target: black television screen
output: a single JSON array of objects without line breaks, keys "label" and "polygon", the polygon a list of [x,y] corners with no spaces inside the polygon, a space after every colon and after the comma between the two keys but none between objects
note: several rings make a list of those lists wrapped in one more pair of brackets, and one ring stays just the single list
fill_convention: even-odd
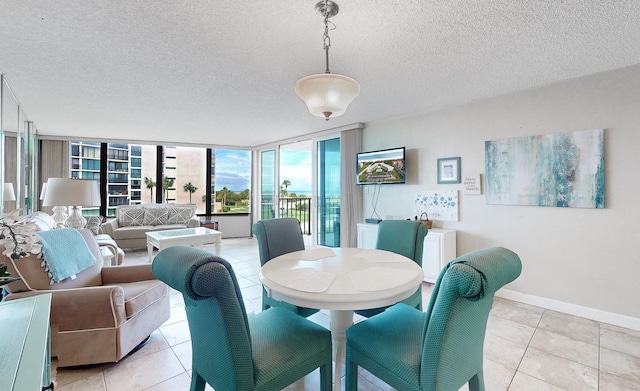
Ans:
[{"label": "black television screen", "polygon": [[406,178],[405,165],[405,147],[398,147],[398,148],[358,153],[356,159],[356,173],[357,177],[356,182],[359,185],[376,184],[392,184],[405,183]]}]

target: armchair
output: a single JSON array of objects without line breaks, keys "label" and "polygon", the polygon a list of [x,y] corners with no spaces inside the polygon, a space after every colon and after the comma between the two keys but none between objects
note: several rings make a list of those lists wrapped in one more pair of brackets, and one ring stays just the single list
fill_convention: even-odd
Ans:
[{"label": "armchair", "polygon": [[[379,225],[376,249],[385,250],[399,254],[414,260],[418,265],[422,267],[423,246],[425,236],[427,235],[427,227],[419,221],[401,220],[383,220]],[[422,288],[418,286],[418,289],[408,298],[401,302],[422,311]],[[374,309],[358,310],[354,311],[359,315],[366,317],[371,317],[384,311],[387,307],[383,307]]]},{"label": "armchair", "polygon": [[247,315],[233,269],[224,259],[200,249],[184,246],[175,246],[160,251],[153,261],[153,272],[158,278],[183,294],[191,337],[192,351],[192,364],[191,391],[204,391],[205,381],[218,391],[280,390],[320,367],[320,390],[327,391],[331,390],[332,362],[330,331],[284,308],[271,308],[256,314]]},{"label": "armchair", "polygon": [[521,274],[521,262],[517,254],[504,248],[489,248],[464,255],[452,261],[441,271],[433,290],[428,308],[425,313],[404,304],[396,304],[382,313],[351,326],[346,332],[346,390],[357,390],[358,375],[357,370],[359,365],[397,390],[458,390],[468,382],[470,391],[484,391],[483,368],[483,346],[488,316],[493,302],[494,293],[504,285],[516,279]]},{"label": "armchair", "polygon": [[[77,274],[75,279],[68,278],[50,286],[50,278],[41,266],[42,260],[33,255],[17,260],[7,259],[8,272],[22,278],[5,286],[7,292],[6,301],[46,293],[52,293],[51,316],[51,352],[53,357],[57,357],[59,367],[93,364],[119,361],[136,347],[170,317],[169,290],[165,284],[155,278],[149,264],[114,267],[103,267],[100,249],[91,230],[84,229],[79,231],[96,261],[94,265]],[[0,253],[5,249],[0,246]]]},{"label": "armchair", "polygon": [[[261,220],[253,225],[252,230],[257,239],[261,266],[264,266],[266,262],[278,256],[296,251],[304,250],[305,246],[299,220],[295,218],[276,218],[278,219]],[[262,293],[262,310],[278,306],[287,308],[302,316],[307,317],[319,311],[318,309],[313,309],[304,307],[300,307],[268,297],[266,291],[263,286]]]}]

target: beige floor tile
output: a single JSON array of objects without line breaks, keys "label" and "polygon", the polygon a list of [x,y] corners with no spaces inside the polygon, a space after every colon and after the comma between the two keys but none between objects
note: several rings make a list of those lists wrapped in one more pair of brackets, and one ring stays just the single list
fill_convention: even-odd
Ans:
[{"label": "beige floor tile", "polygon": [[600,332],[599,327],[599,323],[594,321],[583,318],[557,312],[553,311],[545,311],[540,323],[539,328],[542,329],[560,334],[589,343],[597,345],[599,344],[599,336]]},{"label": "beige floor tile", "polygon": [[122,360],[120,364],[104,371],[104,376],[108,391],[124,390],[131,391],[143,390],[179,375],[185,371],[177,358],[171,349],[167,349],[136,359],[128,359]]},{"label": "beige floor tile", "polygon": [[509,387],[508,391],[563,391],[564,389],[550,384],[518,371]]},{"label": "beige floor tile", "polygon": [[526,352],[518,371],[570,391],[585,391],[598,389],[598,370],[573,361],[568,360],[530,347]]},{"label": "beige floor tile", "polygon": [[56,388],[71,384],[81,380],[91,378],[97,375],[101,377],[103,372],[106,367],[116,365],[114,364],[108,364],[104,365],[101,365],[85,367],[70,367],[56,368],[56,372],[55,381],[57,386]]},{"label": "beige floor tile", "polygon": [[484,370],[483,368],[485,386],[486,390],[499,391],[507,391],[510,384],[515,374],[516,370],[501,364],[485,358],[483,362]]},{"label": "beige floor tile", "polygon": [[101,372],[91,376],[78,380],[72,383],[61,386],[58,383],[55,388],[56,391],[89,391],[87,390],[96,391],[107,391],[106,386],[103,374]]},{"label": "beige floor tile", "polygon": [[162,326],[159,329],[165,339],[170,346],[173,346],[190,340],[190,333],[188,323],[186,320],[181,322],[176,323]]},{"label": "beige floor tile", "polygon": [[189,390],[191,382],[191,379],[186,372],[178,375],[146,389],[145,391],[170,391],[185,390]]},{"label": "beige floor tile", "polygon": [[521,344],[490,334],[485,335],[484,348],[484,358],[503,365],[509,368],[517,369],[524,355],[526,348],[526,344]]},{"label": "beige floor tile", "polygon": [[640,358],[630,355],[601,347],[600,352],[600,371],[614,375],[636,382],[640,382]]},{"label": "beige floor tile", "polygon": [[600,345],[605,348],[632,355],[636,357],[640,357],[640,331],[636,331],[610,325],[603,324],[600,329]]},{"label": "beige floor tile", "polygon": [[583,364],[596,369],[598,368],[599,353],[599,349],[597,345],[588,343],[563,335],[543,329],[537,329],[533,337],[529,346],[563,358]]},{"label": "beige floor tile", "polygon": [[499,298],[494,298],[494,304],[491,310],[491,315],[506,319],[532,327],[537,327],[538,323],[539,323],[544,311],[542,308],[516,302]]},{"label": "beige floor tile", "polygon": [[174,346],[173,345],[172,349],[174,353],[182,365],[186,369],[192,369],[192,351],[191,340]]},{"label": "beige floor tile", "polygon": [[498,336],[521,345],[527,345],[530,341],[535,331],[534,327],[529,326],[507,319],[491,315],[488,318],[487,328],[486,332],[491,335]]},{"label": "beige floor tile", "polygon": [[599,381],[599,391],[640,391],[640,382],[636,382],[629,380],[601,371]]}]

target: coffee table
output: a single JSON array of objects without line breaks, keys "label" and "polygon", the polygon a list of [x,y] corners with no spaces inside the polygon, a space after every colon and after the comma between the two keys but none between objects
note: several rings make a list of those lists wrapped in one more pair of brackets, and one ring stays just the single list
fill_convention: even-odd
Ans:
[{"label": "coffee table", "polygon": [[220,249],[222,232],[204,227],[199,227],[195,228],[185,228],[181,229],[146,232],[147,240],[148,259],[151,263],[153,259],[152,255],[154,247],[160,250],[173,246],[179,245],[194,246],[198,246],[208,244],[214,244],[216,255],[220,256]]}]

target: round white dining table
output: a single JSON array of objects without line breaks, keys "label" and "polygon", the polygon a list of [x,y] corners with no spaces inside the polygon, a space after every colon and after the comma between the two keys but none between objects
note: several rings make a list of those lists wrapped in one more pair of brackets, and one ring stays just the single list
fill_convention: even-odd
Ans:
[{"label": "round white dining table", "polygon": [[335,366],[334,377],[334,390],[340,390],[342,369],[344,361],[345,331],[353,322],[353,311],[388,306],[403,300],[415,292],[423,280],[423,272],[421,267],[411,259],[392,252],[374,249],[317,247],[285,254],[270,260],[260,269],[259,277],[268,295],[274,299],[305,307],[330,310],[331,331]]}]

